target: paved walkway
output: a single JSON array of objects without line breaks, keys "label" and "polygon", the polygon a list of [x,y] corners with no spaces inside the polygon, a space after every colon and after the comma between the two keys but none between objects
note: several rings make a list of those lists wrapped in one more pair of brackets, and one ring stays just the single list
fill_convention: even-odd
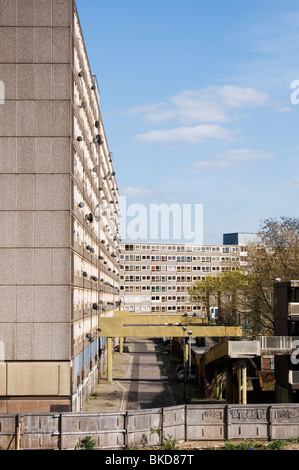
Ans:
[{"label": "paved walkway", "polygon": [[176,381],[175,376],[175,371],[176,367],[179,363],[179,359],[175,356],[171,356],[163,350],[162,345],[156,343],[155,340],[132,340],[128,339],[126,344],[129,346],[131,352],[122,354],[118,352],[114,353],[113,362],[112,382],[109,383],[105,377],[101,378],[100,382],[86,406],[85,411],[93,412],[104,411],[123,411],[129,409],[152,408],[164,406],[170,406],[183,404],[192,395],[192,403],[196,402],[196,398],[198,386],[186,384],[185,389],[183,384]]},{"label": "paved walkway", "polygon": [[120,411],[126,409],[126,402],[127,394],[125,389],[118,380],[121,379],[130,377],[133,357],[130,353],[123,353],[115,352],[113,359],[113,367],[112,382],[108,382],[105,376],[100,379],[100,383],[97,386],[95,391],[87,403],[85,411],[93,412],[104,411]]}]

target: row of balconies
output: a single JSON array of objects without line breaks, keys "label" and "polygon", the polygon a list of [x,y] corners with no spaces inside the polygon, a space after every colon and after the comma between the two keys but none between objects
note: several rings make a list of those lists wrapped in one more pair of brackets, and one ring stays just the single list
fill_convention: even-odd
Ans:
[{"label": "row of balconies", "polygon": [[[225,245],[210,246],[208,245],[190,245],[192,246],[166,244],[152,245],[121,244],[120,248],[123,253],[132,252],[132,251],[140,253],[148,253],[149,251],[156,252],[160,252],[170,254],[170,253],[179,252],[193,253],[194,251],[203,252],[209,252],[216,253],[220,252],[225,253],[235,253],[239,252],[244,253],[248,253],[241,249],[244,247],[229,247]],[[136,248],[137,245],[140,248]]]},{"label": "row of balconies", "polygon": [[[107,217],[107,212],[111,213],[111,210],[107,211],[102,211],[100,203],[100,197],[98,203],[95,207],[84,189],[84,185],[83,181],[81,181],[79,172],[75,168],[73,173],[74,179],[79,191],[83,194],[88,206],[92,208],[92,212],[91,213],[93,221],[97,223],[100,220],[101,225],[96,227],[90,223],[90,217],[88,211],[84,210],[84,201],[78,201],[74,206],[74,211],[77,217],[81,223],[89,222],[88,228],[92,235],[96,238],[100,233],[98,232],[106,230],[105,225],[113,231],[114,235],[111,234],[111,236],[107,233],[104,238],[108,238],[110,243],[114,248],[118,247],[119,234],[118,233],[118,218],[113,216]],[[116,213],[118,217],[118,212],[114,208],[112,213]]]}]

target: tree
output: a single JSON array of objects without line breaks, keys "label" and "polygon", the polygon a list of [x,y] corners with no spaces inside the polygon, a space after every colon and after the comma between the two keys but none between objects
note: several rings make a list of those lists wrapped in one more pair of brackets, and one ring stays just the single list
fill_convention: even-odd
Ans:
[{"label": "tree", "polygon": [[252,334],[272,335],[274,330],[274,283],[278,280],[290,280],[299,279],[299,219],[283,217],[278,219],[265,219],[258,234],[258,241],[247,246],[247,259],[246,266],[239,270],[234,270],[229,266],[218,276],[208,276],[204,280],[196,281],[189,290],[191,301],[205,304],[208,313],[212,294],[218,295],[218,313],[219,319],[236,325],[241,317],[250,327]]},{"label": "tree", "polygon": [[[208,314],[211,306],[218,306],[218,317],[220,321],[224,321],[231,324],[237,324],[238,299],[241,290],[244,289],[247,282],[246,276],[238,270],[236,271],[227,270],[219,275],[211,276],[213,275],[206,276],[204,280],[197,280],[188,290],[191,302],[201,304],[203,304]],[[212,295],[216,300],[212,301]]]},{"label": "tree", "polygon": [[299,219],[282,217],[279,220],[275,219],[265,219],[258,235],[258,242],[247,247],[248,253],[248,260],[246,269],[248,274],[247,303],[247,315],[250,319],[252,326],[254,332],[260,332],[266,334],[273,334],[274,326],[274,283],[278,280],[290,280],[299,278]]},{"label": "tree", "polygon": [[245,294],[248,284],[247,275],[239,270],[227,270],[220,274],[218,281],[219,290],[218,295],[218,315],[219,319],[234,325],[239,324],[240,322],[239,314],[242,310]]},{"label": "tree", "polygon": [[216,276],[207,275],[204,280],[196,280],[193,285],[188,288],[188,292],[190,297],[190,301],[193,303],[201,304],[205,307],[207,314],[209,313],[211,301],[211,295],[218,291],[218,284]]}]

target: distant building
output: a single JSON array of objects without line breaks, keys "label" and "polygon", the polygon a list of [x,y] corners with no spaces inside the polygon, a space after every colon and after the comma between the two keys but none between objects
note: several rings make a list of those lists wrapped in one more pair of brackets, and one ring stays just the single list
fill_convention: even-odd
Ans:
[{"label": "distant building", "polygon": [[214,275],[216,276],[227,270],[237,270],[246,263],[247,252],[243,252],[242,247],[234,246],[210,245],[195,245],[155,243],[120,243],[120,292],[121,308],[136,313],[150,313],[187,314],[206,317],[210,314],[215,316],[216,312],[206,312],[203,305],[192,304],[189,300],[188,288],[197,280],[204,280],[206,276]]},{"label": "distant building", "polygon": [[227,234],[223,234],[223,245],[234,245],[245,246],[249,243],[253,243],[257,242],[258,238],[257,234],[255,233],[229,233]]}]

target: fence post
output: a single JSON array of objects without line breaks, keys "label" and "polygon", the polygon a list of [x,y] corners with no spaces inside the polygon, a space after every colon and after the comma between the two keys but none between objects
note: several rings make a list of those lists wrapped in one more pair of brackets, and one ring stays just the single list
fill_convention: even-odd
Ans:
[{"label": "fence post", "polygon": [[58,442],[58,446],[59,450],[62,450],[62,435],[63,431],[62,426],[63,420],[62,415],[63,417],[62,413],[60,413],[59,418],[59,427],[58,431],[59,433]]},{"label": "fence post", "polygon": [[125,448],[128,448],[128,443],[129,445],[128,438],[128,411],[126,411],[124,417],[124,442]]},{"label": "fence post", "polygon": [[273,406],[269,405],[268,412],[268,438],[271,442],[272,440],[273,431],[272,428],[272,407]]},{"label": "fence post", "polygon": [[226,405],[226,418],[225,422],[226,432],[226,439],[229,440],[230,438],[230,428],[229,407],[230,409],[229,405]]},{"label": "fence post", "polygon": [[164,432],[164,409],[162,406],[161,411],[161,442],[161,446],[163,445],[164,435],[163,436]]},{"label": "fence post", "polygon": [[186,443],[188,440],[188,431],[187,414],[188,410],[187,409],[188,405],[185,404],[185,408],[184,419],[185,423],[184,424],[184,439]]}]

